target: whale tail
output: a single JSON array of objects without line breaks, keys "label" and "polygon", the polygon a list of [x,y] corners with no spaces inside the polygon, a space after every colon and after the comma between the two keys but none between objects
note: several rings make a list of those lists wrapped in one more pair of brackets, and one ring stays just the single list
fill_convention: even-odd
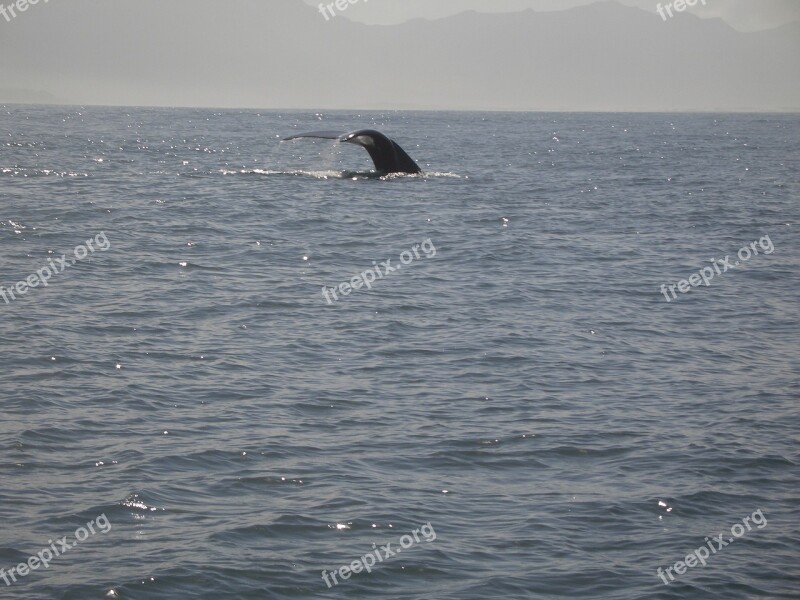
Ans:
[{"label": "whale tail", "polygon": [[376,170],[384,174],[395,173],[417,174],[423,172],[420,168],[400,146],[395,142],[376,130],[365,129],[342,134],[338,132],[328,131],[311,132],[294,135],[281,140],[286,141],[303,138],[333,139],[345,143],[352,143],[364,147],[374,162]]}]

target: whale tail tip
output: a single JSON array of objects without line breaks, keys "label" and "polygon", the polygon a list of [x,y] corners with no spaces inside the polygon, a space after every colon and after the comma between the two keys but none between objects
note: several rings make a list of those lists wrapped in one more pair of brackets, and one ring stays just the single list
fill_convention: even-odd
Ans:
[{"label": "whale tail tip", "polygon": [[330,131],[320,131],[297,134],[283,139],[283,141],[305,138],[331,139],[346,143],[351,143],[361,146],[366,149],[373,161],[377,171],[384,174],[396,173],[411,174],[418,174],[423,172],[413,159],[405,152],[401,146],[380,132],[369,129],[365,129],[346,133]]}]

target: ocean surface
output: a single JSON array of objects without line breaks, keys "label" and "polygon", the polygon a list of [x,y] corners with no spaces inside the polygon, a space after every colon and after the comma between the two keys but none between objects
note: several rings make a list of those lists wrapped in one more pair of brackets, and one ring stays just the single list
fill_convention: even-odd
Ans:
[{"label": "ocean surface", "polygon": [[[800,115],[400,113],[4,106],[0,112],[0,287],[0,474],[0,578],[0,599],[298,599],[736,599],[800,597]],[[395,139],[425,169],[425,176],[376,177],[364,149],[325,141],[279,141],[300,130],[378,128]]]}]

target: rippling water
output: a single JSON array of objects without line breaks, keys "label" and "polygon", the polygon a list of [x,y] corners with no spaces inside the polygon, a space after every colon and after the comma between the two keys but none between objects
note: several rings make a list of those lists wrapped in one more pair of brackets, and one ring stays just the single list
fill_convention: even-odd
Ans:
[{"label": "rippling water", "polygon": [[[800,555],[798,417],[800,119],[795,115],[625,115],[276,112],[7,106],[0,113],[0,281],[5,291],[65,255],[71,263],[47,282],[0,304],[0,568],[9,569],[104,514],[110,526],[7,587],[0,578],[0,597],[17,599],[318,598],[454,599],[505,598],[798,598]],[[301,130],[367,127],[391,134],[427,172],[423,177],[375,178],[363,149],[306,140],[281,144],[278,139]],[[329,589],[322,576],[429,523],[436,535]],[[665,586],[657,574],[759,509],[766,521]],[[668,301],[661,291],[767,235],[775,247]],[[322,293],[387,260],[402,268],[329,304]],[[427,240],[428,251],[403,266],[399,257]]]}]

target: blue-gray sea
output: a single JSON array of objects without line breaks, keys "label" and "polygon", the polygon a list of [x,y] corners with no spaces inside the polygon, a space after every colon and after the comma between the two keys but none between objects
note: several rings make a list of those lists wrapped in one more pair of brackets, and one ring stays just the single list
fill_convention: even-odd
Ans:
[{"label": "blue-gray sea", "polygon": [[[0,598],[90,600],[371,598],[392,600],[798,598],[800,587],[800,316],[800,115],[343,112],[4,106],[0,112],[0,287],[0,392],[0,578]],[[425,176],[375,177],[363,148],[326,141],[279,141],[303,130],[377,128],[396,140],[425,169]],[[726,258],[732,266],[685,293],[668,289]],[[387,262],[397,269],[356,290],[352,277]],[[395,554],[353,574],[352,562],[389,544]],[[684,559],[700,547],[713,548],[704,566]],[[339,290],[328,303],[322,288]]]}]

